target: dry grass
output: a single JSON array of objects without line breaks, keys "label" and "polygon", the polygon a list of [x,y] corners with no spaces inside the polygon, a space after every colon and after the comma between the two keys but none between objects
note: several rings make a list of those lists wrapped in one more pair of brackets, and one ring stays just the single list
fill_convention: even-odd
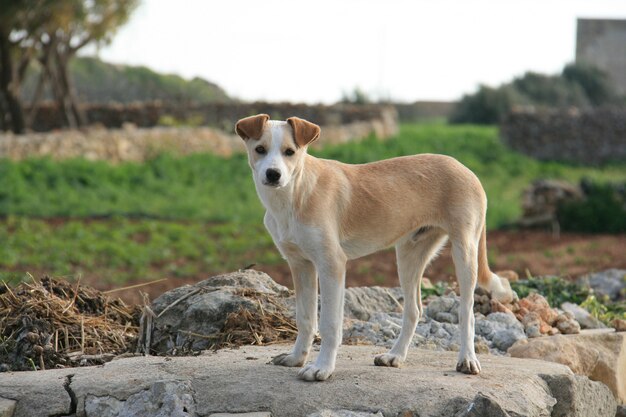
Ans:
[{"label": "dry grass", "polygon": [[13,288],[2,282],[0,289],[0,366],[5,370],[32,370],[98,364],[110,360],[113,356],[134,350],[137,338],[140,309],[135,306],[128,306],[118,299],[112,299],[92,288],[45,276],[40,281],[24,282]]}]

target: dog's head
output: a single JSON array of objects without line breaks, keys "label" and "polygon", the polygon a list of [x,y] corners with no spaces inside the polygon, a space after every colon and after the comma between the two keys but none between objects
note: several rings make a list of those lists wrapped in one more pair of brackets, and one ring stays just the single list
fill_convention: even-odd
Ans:
[{"label": "dog's head", "polygon": [[235,127],[236,132],[245,142],[247,148],[249,161],[256,182],[265,186],[278,188],[286,186],[291,181],[294,171],[301,166],[308,145],[320,136],[320,127],[310,122],[293,116],[285,121],[270,121],[268,115],[260,114],[239,120]]}]

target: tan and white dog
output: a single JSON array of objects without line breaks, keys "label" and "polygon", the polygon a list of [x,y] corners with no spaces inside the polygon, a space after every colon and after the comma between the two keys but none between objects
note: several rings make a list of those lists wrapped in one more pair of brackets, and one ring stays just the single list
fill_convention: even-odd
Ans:
[{"label": "tan and white dog", "polygon": [[261,114],[239,120],[234,129],[245,142],[257,192],[266,210],[264,222],[278,248],[291,267],[296,297],[296,318],[298,334],[293,351],[274,357],[273,364],[293,367],[305,365],[317,327],[317,290],[319,277],[321,307],[320,318],[321,349],[315,362],[304,366],[299,372],[299,378],[310,381],[327,379],[334,371],[337,351],[342,339],[343,310],[346,262],[395,245],[399,277],[404,296],[403,324],[399,337],[390,351],[373,358],[376,365],[397,367],[405,359],[422,309],[420,287],[422,273],[449,237],[461,296],[460,314],[461,344],[456,370],[476,375],[481,370],[474,348],[473,294],[477,281],[501,301],[509,301],[513,295],[508,282],[491,272],[487,262],[485,229],[486,195],[477,177],[459,162],[448,156],[428,154],[401,157],[360,165],[348,165],[336,161],[319,159],[307,154],[307,146],[321,135],[319,126],[295,116],[283,121],[270,121],[268,115]]}]

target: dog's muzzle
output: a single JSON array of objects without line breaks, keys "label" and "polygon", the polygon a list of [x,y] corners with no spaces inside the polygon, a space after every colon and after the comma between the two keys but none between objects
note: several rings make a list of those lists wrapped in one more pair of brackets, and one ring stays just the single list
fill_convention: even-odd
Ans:
[{"label": "dog's muzzle", "polygon": [[279,185],[279,181],[281,177],[281,173],[278,170],[270,168],[271,169],[267,169],[266,174],[267,185],[270,185],[275,186]]}]

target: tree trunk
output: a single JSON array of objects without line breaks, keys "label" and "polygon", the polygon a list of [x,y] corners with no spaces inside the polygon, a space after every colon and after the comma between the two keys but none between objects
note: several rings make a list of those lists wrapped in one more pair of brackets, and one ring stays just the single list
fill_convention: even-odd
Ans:
[{"label": "tree trunk", "polygon": [[69,72],[68,64],[71,54],[60,54],[57,49],[55,52],[55,59],[57,66],[57,72],[58,80],[61,86],[63,94],[64,111],[67,111],[68,120],[72,119],[76,125],[71,127],[78,127],[86,125],[86,118],[79,104]]},{"label": "tree trunk", "polygon": [[25,125],[22,105],[20,101],[14,78],[13,65],[10,53],[10,45],[7,33],[0,31],[0,91],[4,97],[8,111],[11,127],[14,133],[19,134],[24,132]]}]

